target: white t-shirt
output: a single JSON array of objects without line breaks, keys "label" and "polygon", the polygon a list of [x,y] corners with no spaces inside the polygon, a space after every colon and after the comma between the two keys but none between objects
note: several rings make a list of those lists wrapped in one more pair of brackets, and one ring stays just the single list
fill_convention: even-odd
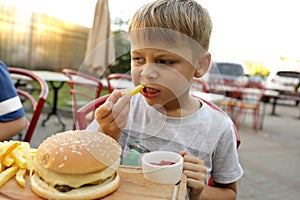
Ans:
[{"label": "white t-shirt", "polygon": [[[142,95],[138,94],[131,98],[130,111],[127,125],[122,131],[119,142],[123,149],[122,158],[122,164],[141,165],[141,155],[149,151],[166,150],[176,152],[185,151],[189,154],[204,160],[207,170],[207,180],[211,175],[214,181],[221,183],[230,183],[238,180],[244,174],[238,160],[237,145],[235,133],[235,129],[231,120],[226,114],[215,109],[200,99],[202,106],[198,111],[188,116],[180,118],[168,117],[147,104]],[[87,128],[91,130],[97,130],[98,127],[97,122],[94,122]]]}]

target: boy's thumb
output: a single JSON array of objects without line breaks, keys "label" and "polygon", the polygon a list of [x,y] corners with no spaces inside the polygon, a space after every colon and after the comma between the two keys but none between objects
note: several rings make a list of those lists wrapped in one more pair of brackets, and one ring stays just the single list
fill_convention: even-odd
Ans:
[{"label": "boy's thumb", "polygon": [[101,105],[101,107],[107,110],[111,110],[113,106],[112,102],[110,101],[106,101],[105,103]]}]

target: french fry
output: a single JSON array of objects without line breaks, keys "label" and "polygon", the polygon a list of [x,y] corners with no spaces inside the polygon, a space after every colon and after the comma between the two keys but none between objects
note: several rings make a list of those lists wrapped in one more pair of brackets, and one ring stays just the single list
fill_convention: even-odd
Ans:
[{"label": "french fry", "polygon": [[3,161],[2,162],[4,166],[9,167],[14,163],[14,159],[12,158],[8,155],[3,159]]},{"label": "french fry", "polygon": [[0,153],[0,161],[2,161],[6,155],[7,155],[21,144],[20,143],[19,141],[8,141],[10,142],[6,142],[2,143],[5,144],[1,147],[3,147]]},{"label": "french fry", "polygon": [[3,141],[5,142],[0,142],[0,187],[4,184],[14,176],[16,181],[21,187],[25,187],[26,181],[25,176],[28,169],[29,173],[33,168],[33,160],[35,156],[36,152],[36,149],[34,149],[30,148],[30,144],[28,142],[12,141]]},{"label": "french fry", "polygon": [[10,167],[6,169],[0,173],[0,187],[2,187],[2,185],[3,185],[17,173],[18,169],[18,167],[14,165],[15,166]]},{"label": "french fry", "polygon": [[31,148],[30,151],[32,155],[35,155],[37,151],[37,149]]},{"label": "french fry", "polygon": [[26,169],[19,169],[17,173],[16,174],[16,180],[17,182],[21,187],[25,187],[25,181]]},{"label": "french fry", "polygon": [[[33,161],[33,153],[30,147],[30,144],[27,142],[21,142],[21,146],[20,144],[21,150],[23,153],[24,158],[26,159],[28,163],[27,165],[27,169],[30,170],[32,168],[33,164],[32,165]],[[35,150],[36,152],[36,149]],[[35,156],[35,153],[34,154]]]},{"label": "french fry", "polygon": [[16,149],[14,150],[10,153],[10,155],[13,159],[14,158],[15,163],[18,167],[22,169],[26,169],[27,167],[28,162],[23,156],[22,150],[21,152],[19,149]]},{"label": "french fry", "polygon": [[139,85],[134,88],[135,89],[128,90],[121,92],[122,97],[123,96],[128,93],[131,95],[129,96],[133,96],[141,91],[144,87],[143,85]]}]

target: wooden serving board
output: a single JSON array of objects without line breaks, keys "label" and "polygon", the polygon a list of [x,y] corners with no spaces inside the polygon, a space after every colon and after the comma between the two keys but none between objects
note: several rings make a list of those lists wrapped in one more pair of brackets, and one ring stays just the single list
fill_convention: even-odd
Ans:
[{"label": "wooden serving board", "polygon": [[[119,199],[128,200],[136,199],[155,200],[161,200],[166,199],[175,200],[184,200],[185,196],[186,186],[186,178],[183,174],[180,184],[178,186],[165,184],[157,184],[149,181],[144,178],[142,172],[141,168],[137,167],[125,166],[120,166],[119,170],[120,180],[121,180],[119,188],[111,194],[101,199],[110,200],[121,200]],[[30,180],[28,176],[26,178],[26,184],[25,188],[20,187],[13,178],[0,188],[0,200],[14,200],[18,199],[27,200],[44,200],[33,193],[30,187]]]}]

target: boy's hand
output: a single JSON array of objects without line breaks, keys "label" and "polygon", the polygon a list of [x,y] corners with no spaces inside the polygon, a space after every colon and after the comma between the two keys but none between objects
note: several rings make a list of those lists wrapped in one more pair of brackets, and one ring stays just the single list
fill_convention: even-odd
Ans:
[{"label": "boy's hand", "polygon": [[190,189],[189,193],[190,199],[199,199],[202,191],[205,185],[206,177],[206,170],[205,166],[204,161],[196,157],[188,155],[187,152],[181,152],[180,154],[182,155],[184,159],[183,172],[187,177],[187,185]]},{"label": "boy's hand", "polygon": [[99,124],[99,131],[103,132],[108,135],[112,137],[117,141],[118,141],[122,129],[126,126],[127,122],[130,104],[130,95],[128,94],[122,96],[120,90],[115,89],[111,95],[108,98],[105,103],[95,110],[95,118]]}]

